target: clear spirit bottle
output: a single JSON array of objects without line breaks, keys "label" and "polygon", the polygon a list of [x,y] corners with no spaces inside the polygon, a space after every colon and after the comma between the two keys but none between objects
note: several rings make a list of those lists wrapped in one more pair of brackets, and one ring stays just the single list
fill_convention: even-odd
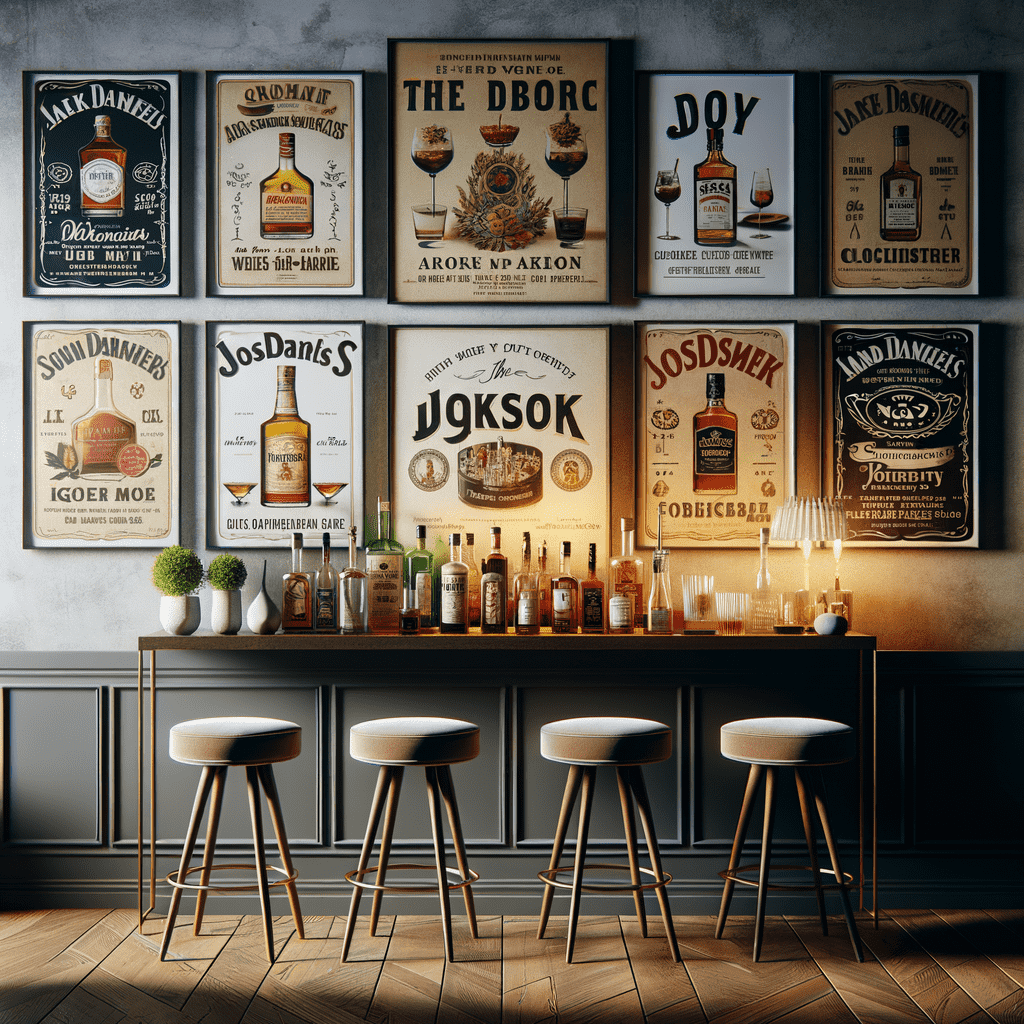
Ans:
[{"label": "clear spirit bottle", "polygon": [[392,536],[391,504],[378,498],[378,526],[377,537],[368,543],[366,549],[366,569],[369,580],[369,620],[371,633],[397,634],[399,627],[399,613],[402,602],[402,579],[404,555],[404,547]]},{"label": "clear spirit bottle", "polygon": [[282,628],[284,632],[312,632],[314,624],[314,597],[313,582],[310,573],[303,572],[302,565],[303,535],[295,531],[292,535],[292,571],[283,577]]},{"label": "clear spirit bottle", "polygon": [[323,535],[323,560],[317,575],[315,632],[337,634],[340,630],[338,618],[338,574],[331,564],[331,548],[330,533],[326,531]]},{"label": "clear spirit bottle", "polygon": [[603,633],[605,629],[605,598],[605,584],[598,578],[596,570],[596,544],[590,542],[588,552],[588,576],[580,583],[581,599],[581,627],[583,633]]},{"label": "clear spirit bottle", "polygon": [[468,634],[469,630],[468,591],[469,568],[462,560],[461,545],[461,533],[449,534],[449,561],[442,566],[440,572],[441,597],[440,608],[440,633]]},{"label": "clear spirit bottle", "polygon": [[515,608],[515,631],[517,635],[537,635],[540,631],[539,599],[537,585],[537,574],[533,571],[530,532],[524,532],[523,537],[522,560],[520,571],[516,573],[513,582],[513,589]]},{"label": "clear spirit bottle", "polygon": [[630,599],[632,607],[633,623],[635,629],[642,629],[644,622],[644,561],[634,555],[634,522],[632,518],[622,517],[621,522],[621,554],[610,559],[610,582],[613,595],[625,595]]},{"label": "clear spirit bottle", "polygon": [[469,597],[469,626],[478,627],[481,623],[481,606],[480,591],[481,573],[480,564],[475,557],[475,535],[467,531],[462,549],[462,558],[469,571],[468,581]]},{"label": "clear spirit bottle", "polygon": [[260,182],[260,237],[275,239],[299,239],[313,237],[313,182],[295,167],[295,133],[279,133],[279,168]]},{"label": "clear spirit bottle", "polygon": [[352,525],[349,530],[349,564],[339,575],[339,616],[342,634],[364,634],[369,632],[367,575],[357,567],[356,526]]},{"label": "clear spirit bottle", "polygon": [[542,540],[538,554],[538,567],[537,586],[540,626],[544,628],[552,627],[551,576],[547,567],[547,549],[546,540]]},{"label": "clear spirit bottle", "polygon": [[551,580],[552,610],[552,632],[557,633],[577,633],[579,628],[579,581],[571,574],[571,542],[563,541],[561,545],[559,575]]},{"label": "clear spirit bottle", "polygon": [[274,415],[260,427],[261,461],[260,501],[264,505],[278,507],[301,507],[311,505],[310,466],[311,436],[309,423],[299,416],[296,398],[294,365],[278,365],[277,370],[277,389]]},{"label": "clear spirit bottle", "polygon": [[653,555],[651,591],[648,600],[647,612],[648,618],[648,633],[653,634],[671,634],[673,630],[673,614],[669,558],[669,550],[662,548],[662,513],[659,509],[658,528],[658,546]]}]

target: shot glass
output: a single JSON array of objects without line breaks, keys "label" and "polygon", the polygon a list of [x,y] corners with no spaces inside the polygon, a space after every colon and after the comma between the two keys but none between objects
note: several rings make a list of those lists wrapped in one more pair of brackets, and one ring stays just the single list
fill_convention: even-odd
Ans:
[{"label": "shot glass", "polygon": [[749,594],[737,592],[715,592],[714,598],[718,621],[718,635],[742,635],[749,612]]},{"label": "shot glass", "polygon": [[435,242],[443,240],[447,211],[447,206],[426,204],[412,207],[415,237],[419,242]]},{"label": "shot glass", "polygon": [[714,577],[709,575],[693,575],[683,574],[682,579],[684,614],[684,633],[693,634],[713,634],[717,631],[718,621],[715,600]]},{"label": "shot glass", "polygon": [[584,208],[561,208],[553,211],[556,238],[558,239],[562,248],[577,248],[581,246],[586,234],[587,218],[588,210]]}]

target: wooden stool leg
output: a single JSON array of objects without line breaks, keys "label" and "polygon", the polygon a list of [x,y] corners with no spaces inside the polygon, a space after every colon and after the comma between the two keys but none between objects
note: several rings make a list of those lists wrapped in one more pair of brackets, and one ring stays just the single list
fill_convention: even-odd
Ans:
[{"label": "wooden stool leg", "polygon": [[[378,868],[375,878],[376,885],[384,885],[390,853],[402,782],[405,768],[399,766],[392,768],[385,812],[382,836],[378,860]],[[375,936],[383,897],[383,890],[374,890],[369,926],[369,936]]]},{"label": "wooden stool leg", "polygon": [[[632,798],[630,792],[628,769],[620,766],[616,770],[620,801],[630,869],[631,885],[637,886],[641,885],[641,878],[637,848],[637,840]],[[647,923],[643,892],[638,888],[633,892],[637,921],[639,926],[641,937],[647,938]]]},{"label": "wooden stool leg", "polygon": [[[385,797],[393,770],[390,766],[382,765],[379,772],[357,870],[361,872],[367,868],[380,819],[384,806]],[[344,936],[340,962],[345,962],[350,948],[362,890],[360,886],[354,884]]]},{"label": "wooden stool leg", "polygon": [[[583,768],[578,765],[570,765],[555,835],[551,858],[549,864],[549,871],[556,868],[561,857],[572,811],[581,785]],[[537,935],[538,940],[543,938],[552,905],[554,890],[553,886],[544,884]]]},{"label": "wooden stool leg", "polygon": [[575,856],[566,952],[566,962],[571,964],[579,916],[586,851],[596,778],[596,767],[589,765],[583,768],[581,802],[578,827],[577,846]]},{"label": "wooden stool leg", "polygon": [[863,963],[863,952],[847,889],[841,868],[837,848],[830,824],[823,783],[819,770],[815,788],[815,799],[833,869],[840,894],[845,919],[857,962]]},{"label": "wooden stool leg", "polygon": [[[659,881],[663,873],[651,807],[641,766],[632,766],[629,770],[629,776],[645,835],[652,867]],[[673,961],[677,963],[681,961],[672,915],[665,887],[659,885],[656,892]]]},{"label": "wooden stool leg", "polygon": [[[212,767],[213,777],[213,785],[204,852],[203,867],[200,877],[200,885],[208,886],[214,858],[216,839],[223,800],[224,786],[228,766],[221,765]],[[194,935],[199,936],[205,908],[207,889],[198,889],[193,931]]]},{"label": "wooden stool leg", "polygon": [[[183,881],[196,844],[202,817],[213,781],[213,769],[209,766],[203,766],[202,772],[184,845],[178,871],[178,880]],[[180,903],[182,892],[180,888],[174,887],[159,951],[159,960],[164,960],[168,947]]]},{"label": "wooden stool leg", "polygon": [[448,885],[444,844],[443,823],[441,815],[442,800],[438,780],[438,768],[428,765],[425,769],[432,832],[433,836],[445,951],[447,962],[454,962],[454,954],[451,921],[450,893]]},{"label": "wooden stool leg", "polygon": [[[727,871],[733,872],[739,867],[757,789],[762,773],[762,765],[751,764],[749,772]],[[727,877],[723,890],[721,905],[715,932],[715,938],[721,939],[724,930],[735,885],[734,879]]]},{"label": "wooden stool leg", "polygon": [[774,825],[776,768],[768,765],[766,772],[765,804],[760,867],[758,884],[753,956],[754,963],[759,961],[763,937],[773,829]]},{"label": "wooden stool leg", "polygon": [[[460,872],[463,878],[469,878],[469,868],[459,811],[449,764],[438,767],[438,779],[448,816],[456,857]],[[478,930],[473,893],[470,885],[466,885],[462,889],[471,936],[478,939]]]},{"label": "wooden stool leg", "polygon": [[274,963],[274,943],[267,867],[263,836],[262,814],[258,771],[256,766],[246,766],[246,778],[253,834],[253,840],[256,857],[256,869],[268,960]]},{"label": "wooden stool leg", "polygon": [[809,790],[801,767],[795,767],[794,771],[803,825],[809,856],[819,914],[823,935],[828,935],[828,927],[815,838],[812,818],[810,812],[810,801]]},{"label": "wooden stool leg", "polygon": [[[258,775],[266,796],[283,868],[290,876],[293,872],[293,868],[278,791],[272,765],[266,764],[258,766]],[[304,925],[299,903],[296,882],[292,880],[285,884],[298,939],[304,939]]]}]

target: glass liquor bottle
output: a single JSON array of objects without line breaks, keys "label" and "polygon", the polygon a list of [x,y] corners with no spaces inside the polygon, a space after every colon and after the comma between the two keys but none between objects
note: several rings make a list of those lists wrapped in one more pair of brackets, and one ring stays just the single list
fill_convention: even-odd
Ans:
[{"label": "glass liquor bottle", "polygon": [[658,546],[653,555],[651,591],[648,600],[648,633],[653,634],[671,634],[673,630],[673,615],[669,559],[669,550],[662,548],[662,513],[659,509],[658,524]]},{"label": "glass liquor bottle", "polygon": [[539,600],[537,586],[537,574],[533,573],[530,532],[523,532],[523,553],[520,571],[516,573],[513,582],[513,588],[515,608],[515,634],[520,635],[538,635],[540,630]]},{"label": "glass liquor bottle", "polygon": [[490,531],[491,539],[491,552],[481,565],[482,571],[480,586],[481,621],[481,633],[507,633],[507,614],[508,572],[507,559],[501,552],[501,527],[492,527]]},{"label": "glass liquor bottle", "polygon": [[466,635],[469,631],[468,592],[469,567],[462,561],[461,544],[461,533],[449,534],[449,561],[442,566],[440,572],[440,583],[441,593],[439,630],[443,634],[453,633]]},{"label": "glass liquor bottle", "polygon": [[481,572],[475,557],[474,534],[467,532],[462,550],[463,560],[469,571],[468,583],[469,597],[469,625],[474,628],[481,625],[481,613],[480,592]]},{"label": "glass liquor bottle", "polygon": [[538,566],[537,585],[539,618],[541,627],[550,628],[552,624],[551,581],[551,576],[547,568],[547,549],[546,540],[543,540],[538,553]]},{"label": "glass liquor bottle", "polygon": [[881,177],[880,234],[883,241],[915,241],[920,238],[922,219],[922,205],[921,200],[922,176],[914,170],[909,161],[909,125],[898,125],[893,128],[894,158],[892,166]]},{"label": "glass liquor bottle", "polygon": [[340,629],[338,619],[338,573],[331,564],[331,550],[330,533],[323,533],[323,561],[317,574],[315,631],[319,633],[338,633]]},{"label": "glass liquor bottle", "polygon": [[426,526],[416,525],[416,545],[405,553],[406,581],[409,592],[410,607],[418,609],[419,631],[431,631],[434,623],[433,614],[433,553],[426,548]]},{"label": "glass liquor bottle", "polygon": [[613,595],[625,595],[631,600],[634,629],[642,629],[644,622],[644,563],[642,559],[634,556],[634,518],[622,517],[621,522],[621,554],[610,559],[610,582]]},{"label": "glass liquor bottle", "polygon": [[588,576],[580,583],[581,599],[581,625],[583,633],[603,633],[605,629],[605,602],[604,597],[605,587],[603,582],[598,578],[596,570],[596,544],[590,542],[588,552]]},{"label": "glass liquor bottle", "polygon": [[136,444],[137,432],[135,422],[114,406],[112,391],[113,385],[112,359],[105,357],[97,357],[94,366],[94,403],[87,413],[73,421],[71,431],[73,447],[80,476],[109,475],[124,475],[117,463],[123,447]]},{"label": "glass liquor bottle", "polygon": [[403,546],[392,537],[391,503],[378,498],[378,526],[377,537],[366,545],[366,571],[369,578],[369,621],[371,633],[397,634],[399,627],[398,617],[402,602],[402,583],[404,552]]},{"label": "glass liquor bottle", "polygon": [[368,615],[368,577],[356,565],[357,556],[356,527],[352,525],[349,531],[349,565],[339,573],[339,617],[342,634],[364,634],[369,632]]},{"label": "glass liquor bottle", "polygon": [[579,581],[571,574],[571,542],[563,541],[561,545],[559,575],[551,580],[552,610],[552,632],[557,633],[577,633],[579,626]]},{"label": "glass liquor bottle", "polygon": [[278,507],[298,507],[311,505],[310,464],[311,441],[310,424],[299,416],[296,398],[294,365],[278,365],[277,370],[277,389],[274,415],[262,424],[260,430],[261,464],[260,500],[263,505]]},{"label": "glass liquor bottle", "polygon": [[770,533],[770,527],[761,527],[759,535],[759,566],[756,578],[755,589],[751,599],[751,627],[758,632],[771,632],[776,622],[777,610],[771,587],[771,578],[767,562]]},{"label": "glass liquor bottle", "polygon": [[725,407],[725,375],[721,373],[708,373],[706,379],[706,408],[693,416],[693,491],[698,494],[737,494],[737,457],[738,417]]},{"label": "glass liquor bottle", "polygon": [[416,591],[414,585],[408,585],[403,588],[403,603],[399,613],[399,633],[403,636],[409,636],[420,635],[420,614],[416,602]]},{"label": "glass liquor bottle", "polygon": [[283,632],[312,632],[314,624],[314,592],[311,574],[302,571],[303,535],[295,531],[292,535],[292,571],[283,576],[282,625]]},{"label": "glass liquor bottle", "polygon": [[694,238],[697,245],[735,245],[737,238],[737,168],[723,156],[723,128],[708,128],[707,133],[708,155],[704,161],[694,166]]},{"label": "glass liquor bottle", "polygon": [[121,218],[124,212],[125,200],[125,173],[127,150],[111,138],[111,121],[109,116],[101,115],[94,118],[94,139],[79,151],[80,175],[80,211],[84,218]]},{"label": "glass liquor bottle", "polygon": [[296,168],[295,163],[295,133],[279,133],[279,168],[260,182],[260,237],[273,239],[310,238],[313,234],[313,182]]}]

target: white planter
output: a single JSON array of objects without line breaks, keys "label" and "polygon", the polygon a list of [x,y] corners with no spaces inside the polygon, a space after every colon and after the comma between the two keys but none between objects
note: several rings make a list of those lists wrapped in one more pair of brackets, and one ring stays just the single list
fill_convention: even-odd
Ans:
[{"label": "white planter", "polygon": [[211,629],[218,634],[229,635],[237,634],[242,624],[241,592],[237,590],[223,590],[213,589],[211,607]]},{"label": "white planter", "polygon": [[256,634],[267,635],[276,633],[281,624],[282,618],[280,610],[270,597],[266,589],[266,561],[264,561],[263,578],[260,591],[247,610],[247,624],[250,630]]},{"label": "white planter", "polygon": [[160,624],[166,632],[173,635],[190,635],[198,629],[201,621],[201,607],[199,597],[194,595],[178,596],[163,595],[160,600]]}]

